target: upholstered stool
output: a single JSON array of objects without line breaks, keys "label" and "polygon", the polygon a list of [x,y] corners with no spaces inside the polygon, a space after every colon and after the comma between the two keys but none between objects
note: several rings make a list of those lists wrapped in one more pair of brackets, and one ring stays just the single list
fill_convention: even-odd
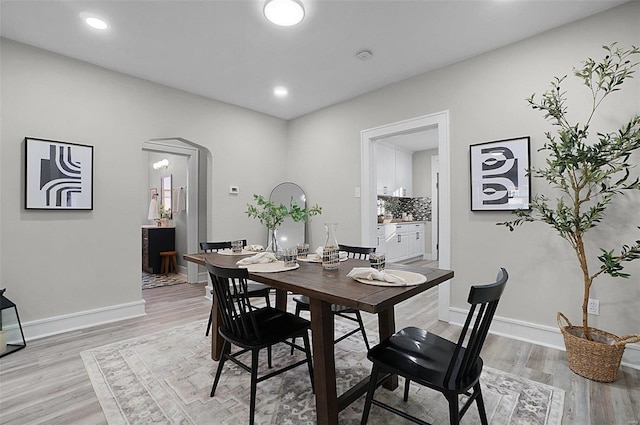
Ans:
[{"label": "upholstered stool", "polygon": [[161,274],[176,273],[177,271],[177,251],[164,251],[160,252],[161,260]]}]

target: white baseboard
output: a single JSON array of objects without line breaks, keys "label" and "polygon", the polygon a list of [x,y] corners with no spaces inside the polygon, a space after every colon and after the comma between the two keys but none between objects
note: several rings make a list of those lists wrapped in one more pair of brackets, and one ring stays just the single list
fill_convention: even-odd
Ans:
[{"label": "white baseboard", "polygon": [[[490,333],[559,350],[566,351],[563,337],[560,331],[557,327],[547,326],[537,324],[498,316],[494,316],[490,329]],[[640,370],[640,344],[627,344],[623,358],[622,365],[635,369]],[[449,318],[451,324],[462,326],[466,319],[469,310],[451,307]]]},{"label": "white baseboard", "polygon": [[145,300],[139,301],[116,305],[64,315],[22,323],[24,334],[27,341],[76,330],[137,317],[145,316]]}]

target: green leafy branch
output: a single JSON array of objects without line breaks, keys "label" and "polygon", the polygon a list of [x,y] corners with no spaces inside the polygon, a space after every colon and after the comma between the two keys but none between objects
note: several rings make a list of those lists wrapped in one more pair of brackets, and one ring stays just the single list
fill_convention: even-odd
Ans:
[{"label": "green leafy branch", "polygon": [[293,221],[298,222],[306,220],[308,217],[321,214],[322,208],[316,204],[310,208],[301,208],[295,201],[293,197],[288,207],[283,204],[276,205],[273,201],[267,200],[261,195],[253,195],[255,205],[247,204],[246,214],[251,218],[256,218],[269,229],[274,229],[280,226],[286,217],[291,217]]}]

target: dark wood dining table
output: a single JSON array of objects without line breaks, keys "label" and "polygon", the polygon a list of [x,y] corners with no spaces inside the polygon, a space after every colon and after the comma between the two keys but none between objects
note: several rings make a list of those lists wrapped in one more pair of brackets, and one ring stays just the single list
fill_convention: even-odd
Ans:
[{"label": "dark wood dining table", "polygon": [[[309,296],[310,304],[317,419],[317,425],[337,425],[339,412],[367,391],[368,379],[361,382],[338,397],[336,387],[336,378],[334,348],[334,316],[331,309],[332,303],[355,308],[378,315],[379,335],[381,341],[395,332],[395,319],[394,306],[454,277],[453,271],[434,268],[394,264],[387,268],[411,271],[422,274],[427,278],[426,282],[415,286],[379,286],[359,283],[346,275],[355,267],[369,267],[369,262],[361,260],[349,259],[340,263],[338,270],[328,271],[324,270],[321,264],[299,261],[299,268],[278,273],[261,273],[249,272],[249,279],[269,285],[276,289],[276,308],[286,310],[288,292]],[[212,264],[222,267],[237,267],[236,262],[241,257],[214,253],[184,254],[184,260],[205,265],[205,259]],[[212,332],[212,359],[219,360],[223,342],[218,332]],[[214,296],[213,309],[213,329],[218,329],[219,317]],[[397,377],[393,377],[384,384],[389,389],[397,388]]]}]

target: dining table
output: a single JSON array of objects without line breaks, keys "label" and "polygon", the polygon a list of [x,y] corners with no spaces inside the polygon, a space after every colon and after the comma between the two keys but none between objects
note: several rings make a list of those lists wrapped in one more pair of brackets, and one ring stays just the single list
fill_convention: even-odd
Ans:
[{"label": "dining table", "polygon": [[[377,315],[380,342],[395,333],[395,305],[453,278],[454,272],[450,270],[405,264],[387,263],[387,269],[398,270],[416,273],[425,277],[424,282],[416,285],[407,286],[368,284],[357,281],[347,275],[354,267],[369,267],[368,261],[349,258],[340,262],[337,270],[325,270],[321,263],[298,261],[298,267],[278,272],[257,272],[249,270],[249,279],[275,288],[276,298],[276,308],[286,311],[288,293],[300,294],[309,297],[310,303],[314,380],[316,401],[317,425],[338,425],[338,413],[366,392],[368,385],[368,378],[362,381],[339,396],[337,392],[334,347],[334,316],[331,306],[335,304],[355,308],[359,310]],[[241,256],[212,253],[183,254],[184,260],[202,265],[207,261],[215,266],[231,268],[239,267],[236,263]],[[223,340],[218,332],[212,332],[211,356],[215,361],[220,358]],[[213,329],[218,329],[218,325],[221,321],[214,297],[212,308]],[[392,376],[384,382],[385,387],[393,390],[398,386],[397,376]]]}]

